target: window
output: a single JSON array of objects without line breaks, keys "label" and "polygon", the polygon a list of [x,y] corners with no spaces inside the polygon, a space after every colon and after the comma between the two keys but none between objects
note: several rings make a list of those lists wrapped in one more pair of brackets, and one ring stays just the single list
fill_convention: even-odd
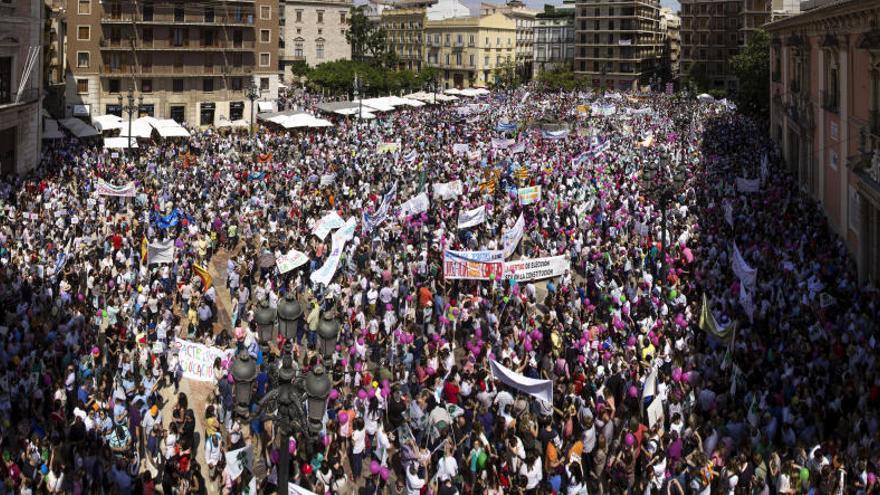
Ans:
[{"label": "window", "polygon": [[855,189],[851,183],[848,187],[848,220],[849,228],[855,232],[860,234],[861,216],[861,200],[856,188]]},{"label": "window", "polygon": [[213,92],[214,90],[214,82],[213,78],[207,77],[209,78],[203,78],[202,83],[204,93],[205,92]]},{"label": "window", "polygon": [[838,170],[838,154],[835,150],[831,149],[830,151],[829,149],[829,164],[832,170]]},{"label": "window", "polygon": [[271,19],[271,7],[269,6],[261,6],[260,9],[260,19],[264,20],[268,20]]},{"label": "window", "polygon": [[141,92],[144,93],[152,93],[153,90],[152,79],[141,79]]},{"label": "window", "polygon": [[340,14],[340,24],[343,24],[343,26],[346,22],[346,13],[345,11],[341,11]]},{"label": "window", "polygon": [[239,120],[243,119],[244,109],[244,102],[230,102],[230,120]]},{"label": "window", "polygon": [[263,43],[269,43],[270,39],[271,31],[267,29],[262,29],[260,32],[260,42]]},{"label": "window", "polygon": [[182,93],[184,90],[184,80],[182,79],[173,79],[172,82],[172,92],[177,93]]},{"label": "window", "polygon": [[78,0],[78,14],[83,15],[91,15],[91,5],[90,0]]},{"label": "window", "polygon": [[185,45],[186,43],[185,30],[182,28],[172,28],[172,45],[176,47],[180,47]]},{"label": "window", "polygon": [[77,93],[79,94],[83,94],[88,93],[89,86],[89,82],[88,79],[77,79],[76,81],[77,89]]},{"label": "window", "polygon": [[303,11],[301,10],[296,10],[296,21],[294,22],[301,23],[302,21],[302,17]]},{"label": "window", "polygon": [[214,121],[215,107],[216,109],[215,103],[200,103],[200,125],[206,126],[207,125],[213,125]]},{"label": "window", "polygon": [[152,4],[145,4],[143,7],[142,11],[143,21],[152,21],[153,19],[153,15],[154,11],[153,6]]},{"label": "window", "polygon": [[151,28],[144,28],[142,33],[142,37],[144,44],[151,45],[153,42],[153,29]]},{"label": "window", "polygon": [[174,18],[175,22],[183,22],[185,19],[184,7],[180,4],[174,6],[173,12]]},{"label": "window", "polygon": [[90,60],[90,53],[87,51],[81,51],[77,53],[77,67],[82,68],[88,68]]},{"label": "window", "polygon": [[259,60],[259,65],[262,67],[267,67],[269,66],[271,62],[270,53],[264,52],[265,53],[260,53]]},{"label": "window", "polygon": [[122,116],[122,106],[117,104],[107,104],[106,107],[106,112],[104,112],[108,115],[115,115],[121,118]]},{"label": "window", "polygon": [[450,65],[450,56],[451,55],[447,54],[445,56],[445,65]]},{"label": "window", "polygon": [[472,53],[469,57],[469,65],[472,67],[476,66],[475,65],[475,55],[473,54]]},{"label": "window", "polygon": [[325,56],[325,45],[323,40],[320,40],[316,41],[316,58],[319,60],[323,60]]},{"label": "window", "polygon": [[318,10],[317,12],[316,10],[317,16],[317,22],[318,24],[322,24],[323,23],[324,15],[324,11],[320,10]]},{"label": "window", "polygon": [[78,26],[77,33],[77,39],[81,41],[90,41],[90,26],[86,25],[84,26]]},{"label": "window", "polygon": [[204,20],[205,22],[210,23],[214,22],[215,18],[215,14],[214,9],[213,7],[208,7],[206,6],[204,10]]},{"label": "window", "polygon": [[231,89],[234,91],[242,91],[243,85],[242,78],[233,78],[231,81]]},{"label": "window", "polygon": [[259,84],[261,92],[262,91],[268,91],[269,89],[269,78],[267,77],[261,77],[260,80]]},{"label": "window", "polygon": [[490,62],[490,56],[488,55],[487,54],[484,58],[484,66],[489,66]]},{"label": "window", "polygon": [[461,66],[462,62],[462,60],[461,53],[456,53],[456,58],[455,56],[457,66]]},{"label": "window", "polygon": [[304,45],[304,44],[302,40],[296,40],[294,44],[294,57],[300,58],[304,57],[304,51],[303,53]]}]

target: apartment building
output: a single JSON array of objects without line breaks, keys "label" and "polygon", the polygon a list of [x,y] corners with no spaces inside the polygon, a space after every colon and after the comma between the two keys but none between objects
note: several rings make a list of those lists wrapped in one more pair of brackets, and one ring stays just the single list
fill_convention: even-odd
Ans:
[{"label": "apartment building", "polygon": [[659,0],[614,1],[600,0],[581,0],[576,2],[576,35],[575,72],[593,87],[623,90],[630,90],[650,83],[651,79],[657,76],[660,66],[663,42],[659,19]]},{"label": "apartment building", "polygon": [[311,67],[326,62],[351,58],[351,48],[346,38],[348,27],[348,17],[353,4],[352,0],[287,0],[282,2],[282,15],[279,21],[282,38],[279,42],[280,61],[283,77],[293,77],[288,68],[293,62],[304,61]]},{"label": "apartment building", "polygon": [[663,34],[663,48],[661,60],[661,78],[662,82],[673,82],[679,78],[680,68],[679,62],[681,49],[681,40],[680,33],[681,21],[680,17],[668,8],[661,8],[660,27]]},{"label": "apartment building", "polygon": [[545,6],[545,11],[536,15],[534,27],[534,72],[536,76],[543,72],[562,67],[572,68],[574,60],[575,46],[575,14],[573,2],[556,8],[549,5]]},{"label": "apartment building", "polygon": [[43,73],[42,48],[44,41],[44,3],[27,0],[5,0],[0,3],[0,15],[4,21],[0,23],[0,89],[0,175],[23,174],[33,169],[39,163],[42,133],[41,114],[43,91]]},{"label": "apartment building", "polygon": [[144,3],[115,0],[67,0],[67,61],[66,114],[83,117],[107,114],[122,115],[122,105],[129,90],[143,99],[136,113],[201,126],[213,125],[223,118],[236,121],[250,115],[250,103],[246,97],[247,88],[252,84],[260,90],[259,101],[276,99],[279,81],[279,3],[272,0],[244,0],[202,3],[159,0]]},{"label": "apartment building", "polygon": [[513,75],[505,73],[505,68],[511,66],[515,60],[516,23],[511,17],[501,14],[493,14],[488,16],[474,17],[460,17],[434,21],[428,20],[425,25],[425,65],[437,68],[441,74],[441,82],[444,88],[486,87],[492,84],[502,83]]},{"label": "apartment building", "polygon": [[831,225],[844,240],[857,263],[861,280],[880,282],[880,71],[876,68],[880,55],[880,28],[875,21],[880,15],[880,0],[814,0],[800,4],[801,14],[783,18],[767,25],[766,29],[771,37],[771,93],[770,134],[780,147],[790,172],[797,178],[801,188],[819,202]]},{"label": "apartment building", "polygon": [[480,10],[480,16],[486,16],[499,13],[508,16],[516,22],[516,40],[515,61],[520,79],[524,82],[531,80],[533,73],[534,56],[535,22],[538,11],[527,8],[521,0],[511,0],[504,4],[481,3]]},{"label": "apartment building", "polygon": [[386,6],[381,12],[381,24],[385,31],[390,48],[398,56],[398,69],[407,69],[418,73],[424,65],[424,31],[427,22],[469,16],[470,12],[467,6],[457,0],[402,0]]}]

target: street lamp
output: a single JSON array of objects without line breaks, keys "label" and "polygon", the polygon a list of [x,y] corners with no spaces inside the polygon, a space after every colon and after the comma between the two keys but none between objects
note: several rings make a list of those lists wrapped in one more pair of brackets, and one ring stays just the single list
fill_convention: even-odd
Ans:
[{"label": "street lamp", "polygon": [[661,225],[662,232],[661,261],[661,268],[660,275],[661,283],[665,283],[668,269],[666,258],[668,240],[667,217],[667,212],[669,205],[684,185],[687,179],[685,170],[680,161],[672,164],[668,157],[664,157],[660,162],[646,164],[642,169],[640,180],[642,190],[654,196],[658,202],[662,214]]},{"label": "street lamp", "polygon": [[321,430],[324,415],[326,411],[327,401],[332,385],[330,380],[325,371],[323,366],[319,364],[305,377],[305,388],[307,399],[308,421],[308,428],[310,437],[314,438]]},{"label": "street lamp", "polygon": [[264,356],[268,354],[269,345],[277,335],[275,330],[276,316],[276,310],[270,307],[268,300],[264,299],[256,311],[254,317],[257,328],[258,339],[263,351]]},{"label": "street lamp", "polygon": [[254,124],[255,118],[254,113],[255,109],[254,104],[256,100],[260,97],[260,90],[252,78],[250,81],[246,95],[246,97],[250,100],[251,106],[251,115],[250,130],[250,134],[253,135],[254,131]]},{"label": "street lamp", "polygon": [[334,351],[339,333],[340,323],[335,317],[327,312],[324,311],[318,324],[317,331],[320,341],[320,349],[324,358],[329,358]]},{"label": "street lamp", "polygon": [[238,352],[230,368],[230,371],[234,380],[234,386],[235,412],[240,417],[247,417],[250,407],[250,402],[253,390],[252,386],[257,374],[257,368],[255,363],[246,349],[242,348]]},{"label": "street lamp", "polygon": [[135,106],[134,90],[133,86],[129,86],[126,97],[127,105],[123,105],[123,99],[122,95],[118,95],[118,103],[121,111],[128,112],[128,144],[126,153],[130,153],[132,141],[132,117],[134,112],[139,110],[143,103],[143,95],[139,95],[137,98],[138,105]]},{"label": "street lamp", "polygon": [[283,300],[278,303],[278,321],[280,334],[283,335],[286,341],[292,341],[296,338],[299,322],[303,315],[303,311],[301,306],[294,296],[293,292],[287,292]]}]

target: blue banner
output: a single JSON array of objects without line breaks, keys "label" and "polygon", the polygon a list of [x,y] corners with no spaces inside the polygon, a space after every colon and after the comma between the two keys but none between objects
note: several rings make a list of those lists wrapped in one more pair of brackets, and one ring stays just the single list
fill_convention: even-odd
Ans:
[{"label": "blue banner", "polygon": [[176,226],[182,218],[186,218],[190,221],[190,218],[179,210],[175,208],[172,212],[164,216],[159,215],[157,212],[153,212],[152,219],[158,228],[163,229],[167,229]]},{"label": "blue banner", "polygon": [[495,130],[499,132],[507,132],[516,131],[518,126],[516,123],[498,123],[496,126]]}]

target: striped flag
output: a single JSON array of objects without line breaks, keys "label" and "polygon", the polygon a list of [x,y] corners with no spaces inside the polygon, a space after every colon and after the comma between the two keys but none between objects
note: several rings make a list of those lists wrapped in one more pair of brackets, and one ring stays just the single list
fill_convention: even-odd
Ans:
[{"label": "striped flag", "polygon": [[414,150],[412,150],[403,157],[403,160],[408,163],[414,163],[418,156],[418,153]]},{"label": "striped flag", "polygon": [[526,180],[529,176],[529,171],[524,167],[519,167],[514,173],[514,175],[517,179],[522,180]]},{"label": "striped flag", "polygon": [[193,269],[194,273],[201,279],[203,285],[202,290],[204,291],[208,289],[213,283],[213,279],[209,272],[203,267],[197,264],[193,264]]}]

